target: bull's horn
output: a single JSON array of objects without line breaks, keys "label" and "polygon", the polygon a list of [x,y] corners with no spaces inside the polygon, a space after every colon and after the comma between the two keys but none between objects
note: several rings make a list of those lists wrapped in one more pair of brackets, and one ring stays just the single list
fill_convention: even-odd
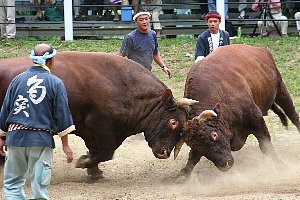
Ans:
[{"label": "bull's horn", "polygon": [[198,116],[193,118],[196,119],[199,121],[206,121],[204,120],[208,119],[213,116],[216,117],[217,117],[217,114],[212,110],[205,110]]},{"label": "bull's horn", "polygon": [[174,152],[174,160],[175,160],[179,153],[181,148],[184,143],[184,140],[182,136],[181,136],[177,142],[176,141]]},{"label": "bull's horn", "polygon": [[181,106],[185,106],[195,104],[193,103],[198,103],[199,101],[191,99],[185,98],[180,99],[177,103],[177,105]]}]

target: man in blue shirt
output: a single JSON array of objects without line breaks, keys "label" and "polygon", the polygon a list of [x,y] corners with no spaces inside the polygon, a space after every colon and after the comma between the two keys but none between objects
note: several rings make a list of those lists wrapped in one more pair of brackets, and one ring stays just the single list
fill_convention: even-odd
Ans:
[{"label": "man in blue shirt", "polygon": [[151,71],[152,67],[151,65],[153,60],[158,64],[167,75],[171,78],[171,71],[163,61],[158,51],[158,45],[157,40],[156,33],[149,28],[150,24],[150,12],[138,12],[133,18],[133,19],[137,25],[137,29],[136,29],[128,34],[126,36],[122,43],[119,55],[126,57],[140,64],[150,71]]},{"label": "man in blue shirt", "polygon": [[223,30],[218,29],[221,22],[221,15],[216,11],[211,11],[206,15],[205,19],[207,23],[208,26],[208,30],[204,31],[197,39],[197,41],[195,51],[195,63],[207,56],[210,52],[211,53],[219,47],[222,46],[229,45],[230,43],[230,37],[228,32]]},{"label": "man in blue shirt", "polygon": [[0,154],[4,156],[3,146],[7,147],[8,154],[4,169],[4,191],[6,200],[25,200],[26,196],[23,187],[26,181],[25,176],[28,171],[31,182],[32,194],[32,199],[49,199],[48,188],[50,184],[52,163],[53,149],[55,146],[52,134],[56,134],[61,138],[63,151],[66,155],[68,164],[73,161],[73,153],[68,144],[68,133],[72,132],[75,128],[69,108],[66,90],[62,80],[49,72],[53,66],[56,52],[52,47],[46,44],[40,44],[35,47],[30,56],[32,60],[35,64],[24,72],[13,79],[7,90],[0,114]]}]

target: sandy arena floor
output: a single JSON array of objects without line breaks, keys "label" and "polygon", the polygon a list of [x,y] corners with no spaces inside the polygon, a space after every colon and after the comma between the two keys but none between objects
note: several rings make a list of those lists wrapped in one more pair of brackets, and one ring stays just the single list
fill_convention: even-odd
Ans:
[{"label": "sandy arena floor", "polygon": [[[270,159],[262,155],[258,147],[257,140],[252,136],[250,137],[242,150],[233,153],[235,160],[235,165],[227,172],[221,172],[209,161],[204,158],[197,165],[190,179],[184,183],[180,182],[168,181],[170,177],[176,175],[185,164],[188,156],[189,148],[184,146],[177,159],[160,160],[155,158],[142,135],[133,136],[127,139],[116,152],[113,160],[100,164],[100,168],[104,171],[105,178],[95,182],[91,182],[85,170],[74,168],[76,160],[71,164],[66,164],[66,160],[61,148],[59,138],[55,138],[57,146],[54,156],[54,166],[51,185],[49,190],[51,199],[56,200],[62,199],[79,200],[161,200],[169,200],[173,199],[184,200],[267,200],[293,200],[300,199],[300,136],[295,127],[290,126],[290,130],[285,130],[276,123],[272,127],[272,138],[274,147],[282,161],[287,165],[287,169],[277,170]],[[83,142],[79,137],[72,135],[70,138],[70,143],[75,153],[75,158],[79,158],[81,154],[85,154],[87,150]],[[30,195],[30,185],[28,180],[25,189],[27,194]],[[0,199],[4,199],[3,192],[0,192]],[[3,177],[2,172],[0,180],[2,183]]]}]

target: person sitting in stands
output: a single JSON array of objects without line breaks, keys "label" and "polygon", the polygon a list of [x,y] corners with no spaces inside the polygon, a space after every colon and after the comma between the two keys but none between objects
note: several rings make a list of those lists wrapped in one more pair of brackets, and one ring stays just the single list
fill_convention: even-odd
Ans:
[{"label": "person sitting in stands", "polygon": [[239,0],[240,4],[238,6],[238,10],[240,14],[239,14],[238,18],[240,19],[244,19],[246,15],[246,12],[245,11],[247,7],[247,0]]},{"label": "person sitting in stands", "polygon": [[162,0],[141,0],[141,4],[143,9],[149,12],[152,16],[152,21],[154,22],[153,24],[153,28],[156,33],[157,38],[160,39],[161,37],[161,29],[162,29],[161,25],[159,21],[159,15],[162,8],[162,7],[158,5],[160,5],[162,4]]},{"label": "person sitting in stands", "polygon": [[300,3],[296,3],[296,7],[295,5],[296,9],[297,12],[294,14],[294,18],[298,21],[296,21],[297,30],[300,38]]},{"label": "person sitting in stands", "polygon": [[[208,0],[208,8],[209,12],[214,11],[218,10],[216,8],[216,0]],[[224,0],[225,6],[225,19],[227,20],[229,19],[228,10],[228,0]]]},{"label": "person sitting in stands", "polygon": [[133,6],[134,11],[134,15],[136,15],[138,11],[138,0],[133,0],[129,1],[130,4],[130,1]]},{"label": "person sitting in stands", "polygon": [[200,19],[205,19],[206,14],[209,12],[208,9],[208,1],[206,0],[202,0],[198,1],[203,4],[200,5],[200,15],[201,13]]},{"label": "person sitting in stands", "polygon": [[37,10],[37,14],[36,21],[42,21],[44,20],[43,11],[44,10],[47,8],[45,7],[42,8],[41,6],[47,6],[51,5],[55,3],[55,0],[33,0],[33,4],[35,5]]},{"label": "person sitting in stands", "polygon": [[[271,20],[266,22],[262,21],[257,21],[257,25],[260,30],[260,32],[261,36],[267,36],[275,30],[276,30],[276,26],[280,32],[282,36],[287,36],[288,23],[287,18],[287,17],[282,14],[282,12],[280,0],[268,0],[267,4],[267,8],[266,19],[267,19]],[[260,0],[255,0],[253,4],[252,5],[252,10],[258,12],[263,10],[262,8],[263,4],[260,4]],[[280,21],[272,21],[272,19],[275,20],[282,20]]]},{"label": "person sitting in stands", "polygon": [[133,6],[134,12],[134,16],[138,11],[138,0],[134,0],[128,1],[126,0],[122,2],[122,0],[110,0],[110,1],[113,6],[114,4],[113,9],[115,15],[113,19],[113,21],[118,22],[120,19],[120,17],[118,13],[118,6],[114,6],[117,5],[119,5],[124,4],[122,5],[127,5],[131,3]]},{"label": "person sitting in stands", "polygon": [[[75,18],[76,21],[86,21],[87,19],[87,18],[89,7],[85,6],[81,7],[81,11],[82,15],[83,16]],[[102,5],[104,4],[104,0],[84,0],[84,5]],[[102,18],[103,7],[101,6],[97,6],[96,12],[97,16],[97,20],[100,20],[101,16]]]},{"label": "person sitting in stands", "polygon": [[297,21],[296,20],[297,30],[300,38],[300,12],[296,12],[294,16]]},{"label": "person sitting in stands", "polygon": [[81,1],[79,0],[73,0],[73,4],[74,18],[75,21],[80,21],[81,19],[80,13],[79,10],[80,12],[80,8],[79,6],[81,5]]},{"label": "person sitting in stands", "polygon": [[123,0],[110,0],[111,4],[113,5],[112,9],[113,9],[115,15],[113,19],[114,22],[118,22],[120,19],[118,12],[118,7],[115,5],[121,5],[122,1]]}]

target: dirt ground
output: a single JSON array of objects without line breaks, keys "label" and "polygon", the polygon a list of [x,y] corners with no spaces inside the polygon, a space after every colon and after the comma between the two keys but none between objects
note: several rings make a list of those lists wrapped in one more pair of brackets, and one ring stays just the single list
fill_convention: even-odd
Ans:
[{"label": "dirt ground", "polygon": [[[54,152],[54,165],[51,185],[49,191],[51,199],[76,200],[167,200],[175,199],[182,200],[291,200],[300,199],[300,136],[295,127],[290,126],[290,130],[284,130],[279,123],[270,123],[269,128],[272,136],[273,144],[279,156],[286,165],[286,168],[278,170],[272,161],[267,157],[263,156],[258,147],[257,140],[252,136],[249,137],[247,142],[241,150],[233,153],[235,160],[234,166],[228,172],[220,172],[211,162],[204,158],[197,165],[190,179],[185,182],[177,181],[170,181],[170,177],[174,177],[186,163],[189,150],[188,146],[184,146],[177,159],[170,158],[166,160],[160,160],[155,158],[152,153],[146,142],[141,134],[128,138],[115,153],[113,160],[103,163],[99,165],[104,172],[105,178],[95,182],[91,181],[85,170],[74,168],[76,160],[71,164],[67,164],[61,148],[59,139],[55,138],[57,146]],[[87,150],[83,142],[79,137],[71,135],[70,139],[70,143],[75,153],[75,158],[79,158]],[[26,194],[30,196],[30,185],[28,180],[25,187]],[[4,199],[3,192],[0,192],[0,199]],[[0,180],[2,183],[3,177],[2,172]]]}]

